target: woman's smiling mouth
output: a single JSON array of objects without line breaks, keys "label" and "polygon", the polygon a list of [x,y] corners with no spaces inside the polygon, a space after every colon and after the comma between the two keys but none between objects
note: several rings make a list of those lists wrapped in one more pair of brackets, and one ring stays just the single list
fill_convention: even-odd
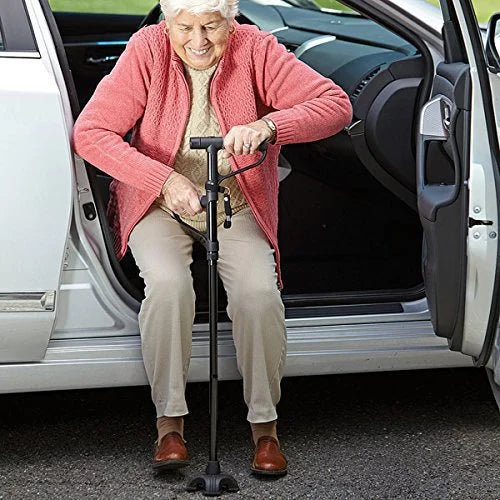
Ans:
[{"label": "woman's smiling mouth", "polygon": [[209,48],[198,50],[192,48],[188,48],[189,52],[194,55],[199,57],[205,55],[211,49]]}]

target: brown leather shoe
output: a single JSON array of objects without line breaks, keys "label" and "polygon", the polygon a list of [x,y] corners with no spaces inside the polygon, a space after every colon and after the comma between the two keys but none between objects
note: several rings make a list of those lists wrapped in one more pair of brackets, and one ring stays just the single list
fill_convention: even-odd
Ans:
[{"label": "brown leather shoe", "polygon": [[189,465],[188,453],[182,437],[178,432],[172,431],[163,436],[160,442],[156,444],[152,467],[156,470],[177,469]]},{"label": "brown leather shoe", "polygon": [[256,474],[270,476],[281,476],[287,474],[287,459],[281,451],[278,443],[276,439],[270,436],[261,436],[258,441],[255,449],[253,462],[251,467],[251,471]]}]

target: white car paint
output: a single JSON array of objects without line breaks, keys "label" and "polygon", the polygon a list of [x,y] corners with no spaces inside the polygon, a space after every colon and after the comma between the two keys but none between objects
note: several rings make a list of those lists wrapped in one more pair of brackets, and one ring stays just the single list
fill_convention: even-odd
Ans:
[{"label": "white car paint", "polygon": [[[4,300],[0,309],[2,332],[0,338],[0,362],[30,361],[43,359],[55,319],[60,276],[64,249],[70,223],[73,188],[71,165],[72,158],[60,94],[53,75],[37,54],[16,58],[4,57],[0,55],[0,104],[3,118],[0,123],[0,198],[7,209],[0,211],[0,245],[2,252],[0,263],[0,290],[4,295],[21,292],[33,294],[32,312],[12,312],[8,303]],[[42,130],[51,130],[42,140],[35,140]],[[54,308],[50,303],[55,299]]]}]

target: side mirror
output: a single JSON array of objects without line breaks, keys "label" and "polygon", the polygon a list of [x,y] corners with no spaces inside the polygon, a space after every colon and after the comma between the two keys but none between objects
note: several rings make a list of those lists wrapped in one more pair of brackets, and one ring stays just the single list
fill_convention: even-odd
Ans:
[{"label": "side mirror", "polygon": [[486,47],[486,56],[489,69],[499,74],[500,72],[500,13],[493,14],[488,23]]}]

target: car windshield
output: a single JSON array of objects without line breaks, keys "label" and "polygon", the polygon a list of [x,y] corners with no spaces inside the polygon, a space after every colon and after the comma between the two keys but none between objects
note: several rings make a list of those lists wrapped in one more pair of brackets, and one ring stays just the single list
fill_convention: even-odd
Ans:
[{"label": "car windshield", "polygon": [[[333,0],[283,0],[287,3],[296,7],[314,10],[320,10],[332,12],[349,15],[360,15],[354,11],[350,8],[337,1]],[[262,0],[258,3],[276,3],[271,1],[270,2],[262,1]]]}]

